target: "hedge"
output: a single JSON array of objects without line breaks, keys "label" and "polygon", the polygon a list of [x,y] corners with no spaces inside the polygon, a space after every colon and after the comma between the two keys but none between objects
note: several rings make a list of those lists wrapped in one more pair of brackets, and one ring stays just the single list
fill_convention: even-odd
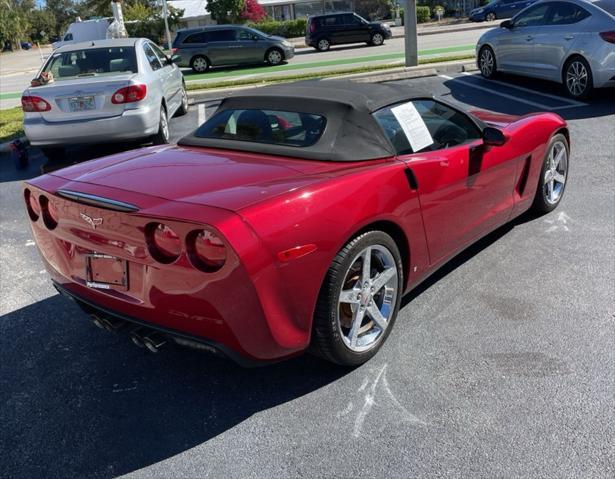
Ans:
[{"label": "hedge", "polygon": [[247,26],[261,31],[267,34],[280,36],[288,38],[301,37],[305,35],[307,20],[302,18],[301,19],[282,21],[269,20],[256,23],[248,23]]},{"label": "hedge", "polygon": [[[416,9],[417,23],[424,23],[430,21],[431,17],[431,11],[429,6],[417,6]],[[404,10],[403,7],[400,11],[400,15],[402,20],[402,25],[404,22]]]}]

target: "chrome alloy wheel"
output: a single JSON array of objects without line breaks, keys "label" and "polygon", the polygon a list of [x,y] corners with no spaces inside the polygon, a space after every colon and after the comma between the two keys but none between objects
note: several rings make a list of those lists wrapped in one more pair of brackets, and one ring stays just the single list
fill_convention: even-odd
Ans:
[{"label": "chrome alloy wheel", "polygon": [[584,93],[588,85],[589,77],[588,72],[585,66],[581,61],[576,60],[571,62],[567,69],[566,76],[566,85],[570,93],[575,96],[579,96]]},{"label": "chrome alloy wheel", "polygon": [[269,52],[267,56],[267,61],[272,65],[276,65],[282,62],[283,58],[281,52],[278,50],[273,49]]},{"label": "chrome alloy wheel", "polygon": [[388,326],[394,312],[398,293],[398,276],[396,264],[393,255],[386,247],[379,245],[373,245],[366,248],[355,257],[345,276],[338,302],[337,321],[339,330],[345,345],[351,350],[357,352],[367,351],[376,345]]},{"label": "chrome alloy wheel", "polygon": [[166,142],[168,142],[170,134],[169,133],[169,126],[167,117],[165,109],[161,107],[160,122],[160,130],[165,141]]},{"label": "chrome alloy wheel", "polygon": [[330,42],[326,39],[320,39],[317,44],[318,50],[322,51],[326,51],[328,50],[330,46]]},{"label": "chrome alloy wheel", "polygon": [[384,43],[384,39],[383,35],[379,33],[375,33],[372,37],[372,44],[376,46],[379,46],[383,44]]},{"label": "chrome alloy wheel", "polygon": [[568,154],[565,144],[560,141],[556,141],[553,145],[549,153],[547,161],[548,161],[543,179],[543,192],[546,202],[550,204],[556,204],[560,199],[563,193],[567,176],[568,162]]},{"label": "chrome alloy wheel", "polygon": [[208,64],[207,60],[203,57],[198,57],[193,60],[192,66],[194,70],[200,73],[201,72],[205,72],[208,68]]},{"label": "chrome alloy wheel", "polygon": [[480,57],[479,64],[481,72],[485,77],[489,77],[493,74],[494,66],[494,56],[490,48],[484,48],[481,52]]}]

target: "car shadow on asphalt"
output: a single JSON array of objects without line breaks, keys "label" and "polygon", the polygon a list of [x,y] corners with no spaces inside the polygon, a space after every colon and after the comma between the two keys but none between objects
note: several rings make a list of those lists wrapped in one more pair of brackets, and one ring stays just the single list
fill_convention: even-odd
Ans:
[{"label": "car shadow on asphalt", "polygon": [[[523,99],[546,104],[559,107],[551,110],[567,120],[573,120],[606,116],[615,114],[615,88],[595,89],[589,99],[584,100],[577,105],[565,94],[563,86],[553,82],[501,74],[497,79],[497,83],[483,79],[480,75],[461,76],[448,80],[443,83],[450,91],[445,97],[450,97],[471,107],[507,114],[518,115],[542,111],[551,111],[547,105],[543,108],[524,103]],[[510,95],[519,97],[519,101],[511,100]],[[499,92],[510,97],[499,96]]]},{"label": "car shadow on asphalt", "polygon": [[112,477],[138,470],[199,446],[257,413],[281,405],[332,383],[350,371],[306,355],[262,368],[243,369],[229,361],[198,352],[167,345],[156,355],[133,346],[127,332],[111,333],[97,329],[76,305],[59,295],[55,295],[3,316],[0,325],[0,420],[2,425],[0,477],[24,478],[41,477]]}]

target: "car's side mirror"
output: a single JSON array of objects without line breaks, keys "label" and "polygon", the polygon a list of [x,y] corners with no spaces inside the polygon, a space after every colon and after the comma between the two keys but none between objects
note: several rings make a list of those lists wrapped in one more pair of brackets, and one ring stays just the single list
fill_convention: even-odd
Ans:
[{"label": "car's side mirror", "polygon": [[181,60],[181,56],[177,54],[173,54],[168,60],[168,63],[171,64],[176,64],[180,62]]},{"label": "car's side mirror", "polygon": [[503,146],[507,142],[508,138],[506,134],[501,130],[497,128],[491,127],[484,128],[482,133],[483,141],[486,146]]},{"label": "car's side mirror", "polygon": [[510,20],[506,20],[502,22],[501,22],[500,26],[501,28],[512,29],[514,25],[512,21]]}]

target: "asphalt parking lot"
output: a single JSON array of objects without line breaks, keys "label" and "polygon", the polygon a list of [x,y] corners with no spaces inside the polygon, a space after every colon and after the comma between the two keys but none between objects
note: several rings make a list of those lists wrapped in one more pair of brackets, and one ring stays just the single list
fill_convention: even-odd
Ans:
[{"label": "asphalt parking lot", "polygon": [[[195,352],[168,347],[155,356],[133,346],[125,335],[115,335],[96,329],[79,309],[57,294],[49,281],[33,244],[21,197],[20,180],[36,175],[45,158],[34,154],[29,170],[17,173],[5,157],[0,164],[1,263],[0,346],[0,477],[204,477],[321,477],[344,478],[393,477],[613,477],[615,473],[615,146],[615,91],[601,91],[589,102],[572,102],[551,84],[513,78],[490,82],[475,75],[451,74],[402,82],[420,94],[440,96],[467,106],[514,114],[552,109],[569,121],[572,147],[569,183],[561,205],[544,217],[523,216],[469,248],[404,299],[400,315],[388,342],[372,361],[354,370],[341,369],[309,356],[258,369],[242,369],[229,362]],[[171,122],[174,141],[215,110],[214,101],[192,106],[189,115]],[[70,150],[71,159],[78,161],[125,147],[121,146]]]}]

